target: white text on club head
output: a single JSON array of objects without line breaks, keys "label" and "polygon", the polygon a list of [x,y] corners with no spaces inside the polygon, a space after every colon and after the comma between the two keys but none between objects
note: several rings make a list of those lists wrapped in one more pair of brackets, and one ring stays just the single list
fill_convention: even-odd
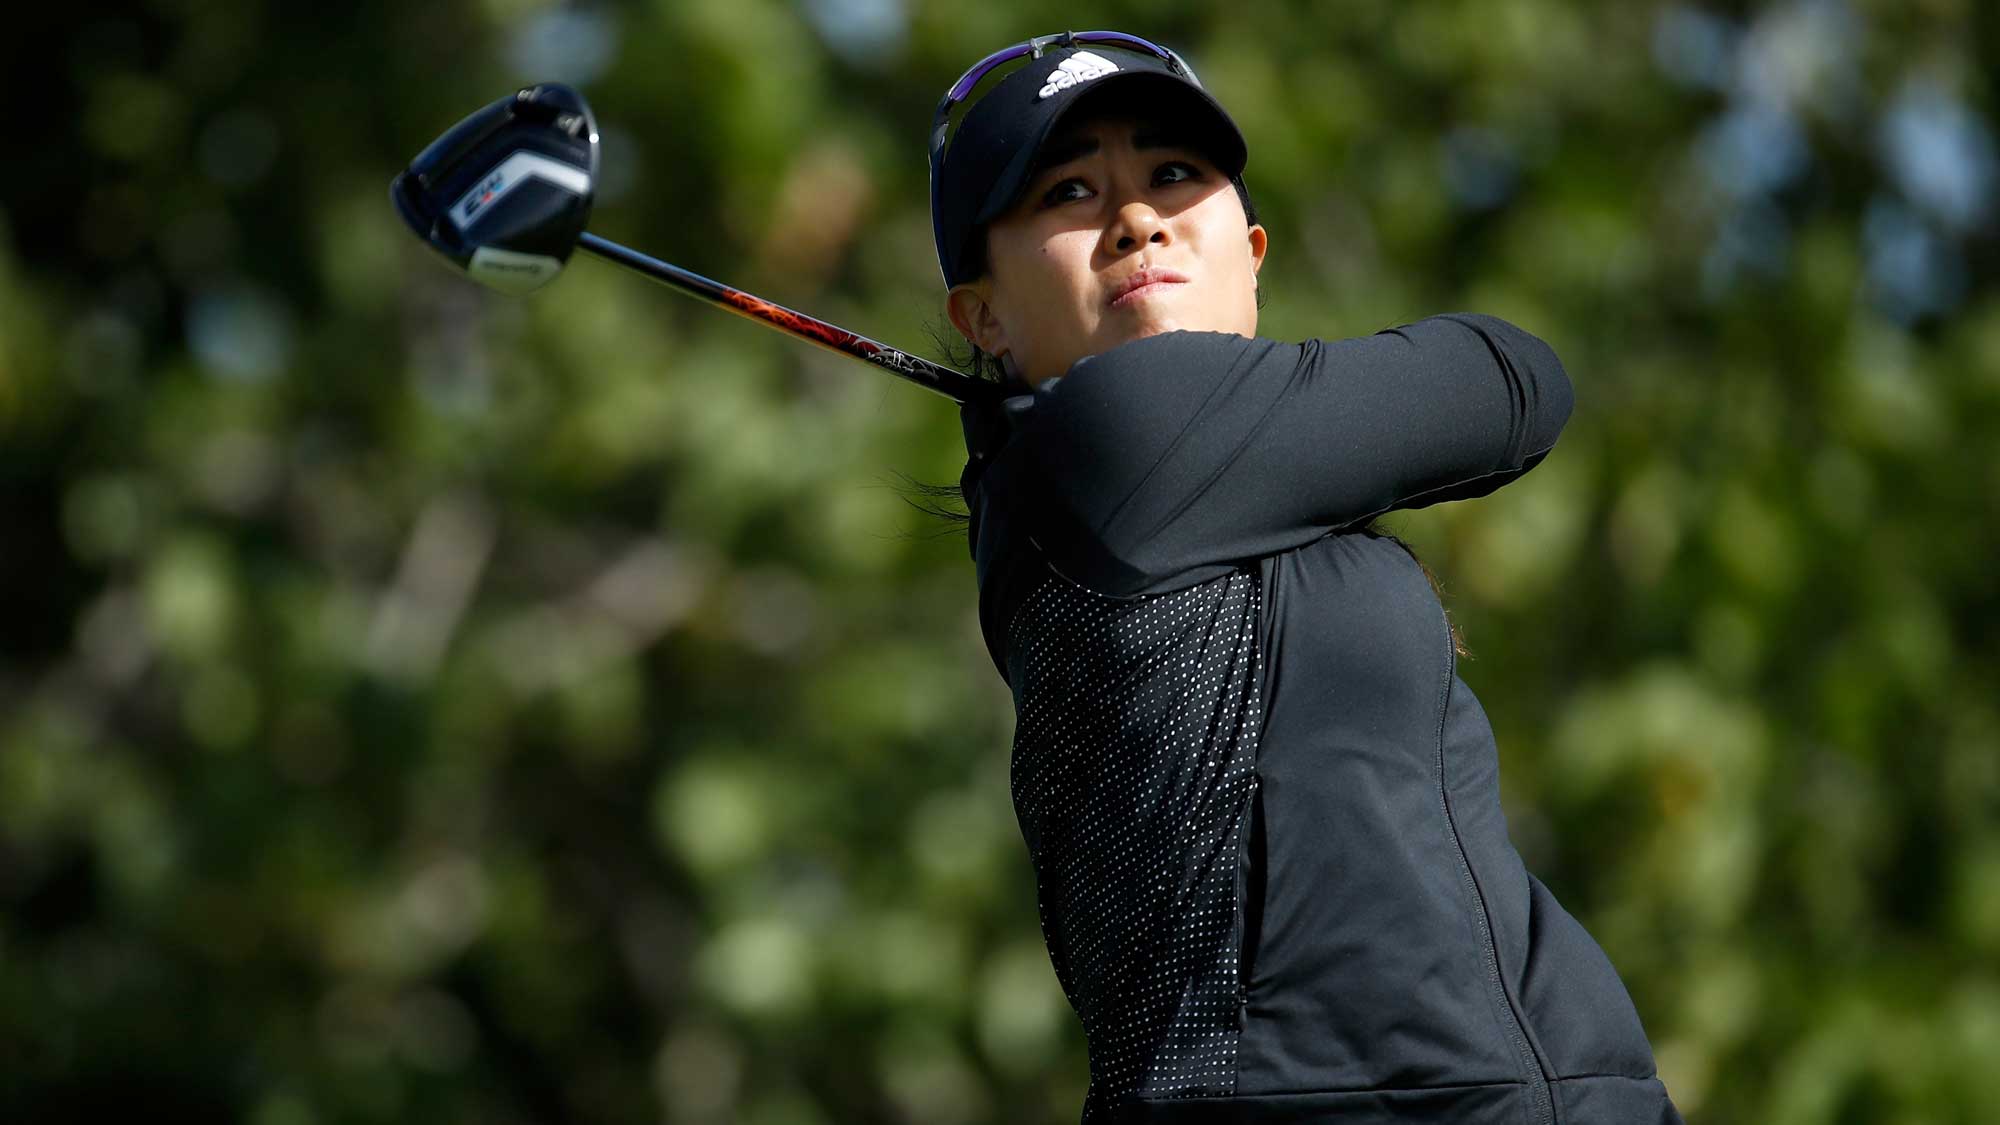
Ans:
[{"label": "white text on club head", "polygon": [[583,170],[534,152],[516,151],[480,179],[450,210],[450,217],[459,231],[464,234],[478,218],[490,212],[494,204],[515,188],[531,179],[541,179],[580,195],[587,195],[590,189],[590,176]]}]

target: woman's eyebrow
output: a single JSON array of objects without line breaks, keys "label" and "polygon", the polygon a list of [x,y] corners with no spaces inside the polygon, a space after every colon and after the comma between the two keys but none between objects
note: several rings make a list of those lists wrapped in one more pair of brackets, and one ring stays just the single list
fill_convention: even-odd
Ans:
[{"label": "woman's eyebrow", "polygon": [[[1100,150],[1101,142],[1095,134],[1076,133],[1052,140],[1043,150],[1036,163],[1033,174],[1037,174],[1075,159],[1094,154]],[[1166,148],[1191,147],[1177,137],[1173,130],[1162,124],[1149,122],[1139,126],[1133,134],[1133,149],[1138,150],[1154,150]]]},{"label": "woman's eyebrow", "polygon": [[1101,143],[1096,136],[1088,134],[1075,134],[1051,141],[1040,154],[1034,170],[1036,174],[1078,158],[1096,153],[1101,147]]}]

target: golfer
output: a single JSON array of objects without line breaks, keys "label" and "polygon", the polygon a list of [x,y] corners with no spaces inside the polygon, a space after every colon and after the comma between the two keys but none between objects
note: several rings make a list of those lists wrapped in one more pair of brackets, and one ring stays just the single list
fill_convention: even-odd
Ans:
[{"label": "golfer", "polygon": [[1633,1003],[1603,951],[1523,864],[1506,835],[1492,729],[1454,665],[1462,651],[1426,571],[1398,541],[1369,526],[1383,512],[1483,496],[1525,474],[1549,453],[1571,410],[1571,386],[1554,352],[1535,336],[1490,315],[1447,313],[1360,338],[1285,342],[1257,337],[1257,277],[1270,243],[1242,182],[1247,147],[1235,123],[1173,52],[1136,37],[1096,31],[1027,42],[982,59],[945,97],[932,138],[933,219],[950,320],[1010,394],[962,413],[970,460],[962,478],[985,644],[1016,700],[1012,797],[1037,877],[1039,914],[1055,972],[1087,1035],[1090,1075],[1083,1122],[1411,1122],[1626,1125],[1678,1122]]}]

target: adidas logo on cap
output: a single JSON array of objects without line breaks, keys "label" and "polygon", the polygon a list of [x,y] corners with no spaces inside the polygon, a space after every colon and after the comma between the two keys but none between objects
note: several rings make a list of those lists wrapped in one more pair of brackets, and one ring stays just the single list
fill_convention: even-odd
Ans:
[{"label": "adidas logo on cap", "polygon": [[1050,75],[1046,84],[1040,89],[1039,96],[1043,100],[1063,90],[1119,70],[1113,63],[1091,52],[1081,51],[1062,60]]}]

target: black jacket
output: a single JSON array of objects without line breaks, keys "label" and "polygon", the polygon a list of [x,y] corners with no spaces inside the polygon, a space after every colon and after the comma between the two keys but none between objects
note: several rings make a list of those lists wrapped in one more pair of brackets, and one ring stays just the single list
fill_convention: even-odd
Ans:
[{"label": "black jacket", "polygon": [[1450,313],[1363,338],[1295,344],[1210,333],[1170,333],[1115,347],[995,406],[963,411],[970,459],[963,480],[986,645],[1016,698],[1013,803],[1036,870],[1040,915],[1056,974],[1085,1027],[1092,1075],[1083,1121],[1552,1123],[1626,1125],[1678,1122],[1630,998],[1602,950],[1524,867],[1505,834],[1492,730],[1456,668],[1444,610],[1411,554],[1363,527],[1374,514],[1483,495],[1528,471],[1548,453],[1571,410],[1571,384],[1546,343],[1492,316]]}]

